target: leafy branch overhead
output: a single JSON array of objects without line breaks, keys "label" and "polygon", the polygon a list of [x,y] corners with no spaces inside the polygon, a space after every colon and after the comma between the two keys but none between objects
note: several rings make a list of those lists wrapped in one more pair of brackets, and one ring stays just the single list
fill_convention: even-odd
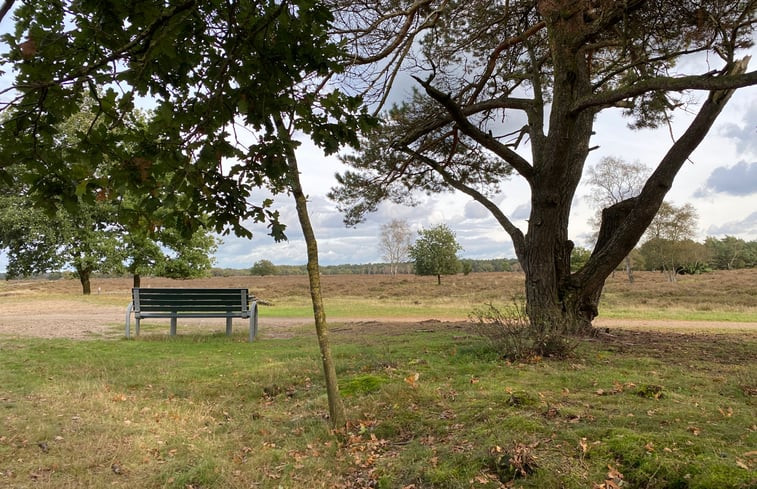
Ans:
[{"label": "leafy branch overhead", "polygon": [[[279,2],[161,1],[123,2],[115,0],[47,3],[43,6],[23,2],[15,9],[16,31],[2,36],[9,52],[2,56],[3,70],[12,65],[16,76],[14,84],[1,92],[0,111],[8,114],[2,129],[2,161],[21,161],[38,174],[56,174],[66,163],[51,148],[58,134],[56,125],[78,111],[86,97],[94,98],[97,123],[82,129],[81,143],[73,152],[82,169],[79,183],[73,187],[31,189],[41,195],[53,193],[70,202],[76,196],[116,195],[134,187],[149,196],[157,188],[170,188],[185,196],[191,205],[176,210],[190,228],[201,215],[211,214],[214,228],[250,236],[242,221],[268,222],[272,236],[284,239],[284,227],[268,198],[259,195],[261,187],[277,192],[287,189],[286,145],[278,140],[270,116],[276,113],[297,113],[298,127],[329,153],[346,143],[356,143],[355,131],[370,119],[361,112],[358,98],[325,87],[324,80],[342,68],[336,61],[344,56],[326,30],[333,17],[327,6],[307,0]],[[125,130],[125,114],[147,102],[154,107],[154,117],[145,128]],[[94,177],[101,154],[118,163],[109,177]],[[14,176],[2,162],[0,175],[7,184]],[[146,212],[160,208],[160,201],[146,201]],[[247,204],[251,195],[257,203]]]}]

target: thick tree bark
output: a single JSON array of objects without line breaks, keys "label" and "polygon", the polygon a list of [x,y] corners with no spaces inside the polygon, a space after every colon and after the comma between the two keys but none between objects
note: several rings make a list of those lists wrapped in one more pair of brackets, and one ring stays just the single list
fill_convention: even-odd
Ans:
[{"label": "thick tree bark", "polygon": [[[339,390],[335,367],[331,350],[321,286],[317,242],[308,213],[307,200],[301,185],[297,160],[293,147],[290,143],[287,148],[287,162],[289,169],[290,190],[295,200],[298,217],[306,243],[307,251],[307,267],[310,291],[317,337],[319,345],[327,392],[331,425],[335,428],[340,429],[346,427],[346,414]],[[289,134],[280,118],[276,116],[276,121],[279,137],[291,143]]]},{"label": "thick tree bark", "polygon": [[534,176],[529,180],[532,196],[523,267],[526,278],[526,310],[533,325],[562,333],[583,333],[591,330],[591,322],[597,314],[598,292],[573,287],[570,281],[571,274],[570,259],[574,244],[568,237],[568,226],[571,206],[575,191],[582,176],[584,163],[588,154],[594,115],[592,109],[577,114],[570,112],[573,102],[591,92],[591,86],[588,66],[580,53],[575,50],[575,32],[582,26],[573,26],[571,20],[566,20],[563,26],[550,29],[550,45],[555,63],[555,85],[547,135],[541,135],[541,129],[537,129],[541,143],[539,148],[534,147]]},{"label": "thick tree bark", "polygon": [[[570,271],[570,255],[573,245],[567,235],[570,207],[589,149],[589,141],[593,124],[594,110],[575,111],[570,108],[592,93],[587,64],[580,49],[575,48],[575,33],[581,27],[571,25],[572,20],[559,20],[550,30],[550,47],[553,53],[555,83],[548,131],[540,148],[534,148],[534,176],[531,180],[532,205],[523,266],[526,277],[527,312],[531,320],[570,333],[588,333],[593,331],[591,323],[598,314],[598,306],[605,280],[632,250],[652,220],[683,163],[704,138],[734,90],[713,91],[685,133],[676,141],[647,182],[639,197],[624,201],[605,211],[596,247],[588,263],[574,275]],[[729,75],[744,73],[749,61],[745,60],[734,62],[728,71]]]},{"label": "thick tree bark", "polygon": [[140,274],[135,273],[133,276],[133,287],[135,288],[139,288],[141,285],[141,278]]},{"label": "thick tree bark", "polygon": [[[526,277],[525,283],[527,310],[531,321],[550,328],[570,333],[592,333],[592,320],[598,315],[598,306],[605,280],[630,253],[652,220],[683,163],[704,138],[734,90],[713,91],[683,135],[675,142],[649,179],[640,196],[617,204],[605,212],[598,242],[588,263],[576,273],[570,273],[570,255],[574,245],[568,238],[569,213],[574,194],[580,180],[587,155],[595,111],[588,109],[577,112],[570,107],[592,90],[581,54],[570,50],[569,36],[554,35],[552,50],[561,52],[555,58],[555,86],[547,135],[535,124],[530,129],[532,138],[540,143],[533,148],[534,166],[524,176],[531,186],[532,198],[528,231],[524,237],[488,199],[464,183],[454,179],[437,163],[407,148],[402,148],[438,171],[450,185],[468,194],[492,211],[512,239]],[[450,100],[424,83],[427,92],[449,110],[453,120],[458,121],[462,115]],[[733,63],[728,74],[744,73],[749,58]],[[460,130],[471,136],[477,135],[475,128],[459,123]]]}]

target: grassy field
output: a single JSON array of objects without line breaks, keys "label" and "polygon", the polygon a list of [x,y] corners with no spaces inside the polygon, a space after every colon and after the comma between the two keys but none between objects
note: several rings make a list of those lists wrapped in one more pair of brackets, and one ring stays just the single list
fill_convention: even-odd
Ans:
[{"label": "grassy field", "polygon": [[[416,322],[350,321],[333,327],[332,338],[341,386],[350,419],[348,431],[330,432],[319,358],[313,332],[302,328],[289,338],[265,337],[251,345],[240,335],[185,334],[168,339],[164,329],[136,340],[76,340],[0,337],[0,488],[160,488],[183,489],[236,488],[591,488],[757,488],[757,332],[687,334],[613,329],[612,334],[580,341],[568,360],[536,359],[529,363],[508,363],[463,322]],[[754,321],[757,273],[686,277],[678,284],[667,284],[645,274],[631,287],[616,278],[607,286],[606,312],[642,318],[657,311],[690,311],[682,316],[701,320],[704,313],[726,318],[742,312],[747,321]],[[453,311],[466,311],[462,305],[498,300],[509,286],[517,295],[517,276],[493,274],[487,277],[451,277],[439,288],[416,277],[326,278],[326,295],[345,306],[344,317],[358,317],[388,310],[398,317],[414,317],[391,304],[399,300],[420,309],[416,318],[431,316],[432,306],[441,308],[455,290],[461,296]],[[95,282],[101,293],[80,300],[74,283],[55,283],[11,283],[0,286],[0,302],[56,297],[119,305],[128,297],[128,282]],[[214,284],[247,286],[278,311],[307,293],[299,277],[265,278],[240,277],[215,280]]]}]

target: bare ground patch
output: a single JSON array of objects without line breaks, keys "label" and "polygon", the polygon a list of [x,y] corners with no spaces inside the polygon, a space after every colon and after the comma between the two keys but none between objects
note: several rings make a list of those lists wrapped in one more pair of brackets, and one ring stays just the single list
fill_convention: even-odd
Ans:
[{"label": "bare ground patch", "polygon": [[[6,300],[0,301],[0,336],[84,339],[107,338],[117,339],[123,337],[126,303],[119,305],[92,303],[60,298],[41,301]],[[422,321],[408,318],[330,318],[333,333],[343,333],[364,331],[379,332],[390,335],[422,330],[433,331],[441,329],[464,329],[464,321],[431,319]],[[757,323],[610,319],[597,318],[596,325],[601,328],[663,331],[694,332],[711,332],[715,330],[757,332]],[[260,337],[286,338],[307,332],[313,321],[307,318],[260,318],[259,329]],[[220,319],[179,320],[179,334],[184,324],[193,331],[224,331],[224,320]],[[234,322],[235,331],[246,330],[246,321],[240,320]],[[168,321],[152,320],[148,324],[165,325],[166,334],[168,329]]]}]

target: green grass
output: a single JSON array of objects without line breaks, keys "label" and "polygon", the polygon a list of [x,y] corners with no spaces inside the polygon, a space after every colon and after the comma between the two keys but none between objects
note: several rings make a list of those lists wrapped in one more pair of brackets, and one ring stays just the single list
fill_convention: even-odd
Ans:
[{"label": "green grass", "polygon": [[264,339],[248,345],[241,334],[230,339],[222,335],[147,336],[135,341],[88,341],[0,339],[0,487],[27,488],[128,487],[159,488],[339,487],[496,488],[514,472],[510,459],[515,452],[531,457],[530,474],[516,480],[515,488],[586,488],[621,473],[626,488],[739,488],[756,487],[756,335],[666,335],[655,333],[621,333],[615,340],[582,342],[573,358],[563,361],[544,360],[531,364],[509,364],[467,331],[437,327],[388,333],[371,329],[332,334],[334,353],[350,421],[348,432],[332,433],[328,428],[326,400],[315,339],[309,333],[285,340]]},{"label": "green grass", "polygon": [[[414,300],[382,300],[359,297],[348,297],[326,297],[324,300],[329,317],[340,318],[448,318],[466,318],[475,302],[439,298]],[[312,304],[307,297],[289,297],[278,301],[273,306],[261,306],[260,311],[261,317],[312,317]]]},{"label": "green grass", "polygon": [[[420,319],[433,318],[467,319],[473,309],[481,306],[481,301],[446,298],[434,298],[384,301],[360,297],[326,297],[325,302],[329,317],[336,318],[412,318]],[[642,305],[631,306],[611,304],[601,310],[601,317],[620,319],[674,320],[691,321],[757,322],[757,313],[754,309],[714,308],[701,309],[675,306],[659,308],[655,305],[646,306]],[[306,297],[291,297],[277,301],[273,306],[261,306],[260,311],[261,317],[312,317],[312,305]],[[510,307],[511,303],[495,301],[495,305],[502,307]]]},{"label": "green grass", "polygon": [[696,321],[737,322],[757,322],[757,314],[753,311],[723,310],[699,310],[690,308],[678,307],[669,307],[664,309],[660,309],[633,307],[609,307],[602,310],[602,317],[621,319],[669,320]]}]

